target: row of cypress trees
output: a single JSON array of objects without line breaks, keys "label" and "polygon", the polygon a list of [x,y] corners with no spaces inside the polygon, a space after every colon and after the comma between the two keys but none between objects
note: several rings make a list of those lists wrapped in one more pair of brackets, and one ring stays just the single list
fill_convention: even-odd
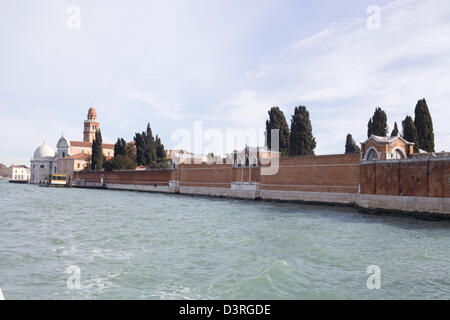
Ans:
[{"label": "row of cypress trees", "polygon": [[[435,141],[433,129],[433,124],[431,115],[425,98],[418,101],[415,108],[415,117],[414,119],[409,115],[402,121],[403,135],[402,135],[405,140],[415,143],[414,151],[419,153],[419,149],[429,152],[435,152]],[[369,120],[367,133],[369,138],[373,134],[379,136],[387,136],[388,134],[387,117],[385,112],[380,108],[376,108],[373,117]],[[400,134],[396,121],[391,136],[396,136]]]},{"label": "row of cypress trees", "polygon": [[314,155],[314,150],[316,147],[316,140],[312,133],[312,127],[308,111],[305,106],[299,106],[295,108],[293,116],[292,114],[290,129],[283,112],[279,107],[273,107],[268,111],[269,118],[266,122],[266,144],[269,149],[271,149],[271,129],[279,129],[279,151],[282,156],[299,156]]},{"label": "row of cypress trees", "polygon": [[155,138],[154,138],[149,124],[148,123],[146,130],[141,133],[136,133],[134,137],[135,144],[136,148],[136,161],[138,165],[146,166],[153,168],[163,168],[167,167],[166,154],[164,146],[161,141],[157,134]]},{"label": "row of cypress trees", "polygon": [[95,138],[92,144],[92,151],[90,168],[93,170],[99,170],[103,169],[108,170],[130,170],[134,169],[139,165],[146,166],[152,168],[165,168],[169,165],[166,160],[166,151],[158,135],[154,138],[149,123],[146,130],[141,133],[135,133],[134,140],[136,145],[127,144],[123,138],[118,138],[114,146],[114,157],[106,161],[103,151],[102,142],[102,137],[100,129],[96,131]]}]

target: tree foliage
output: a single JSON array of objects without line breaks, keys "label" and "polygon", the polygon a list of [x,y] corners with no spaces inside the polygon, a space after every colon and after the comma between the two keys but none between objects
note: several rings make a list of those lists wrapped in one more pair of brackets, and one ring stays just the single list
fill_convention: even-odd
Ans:
[{"label": "tree foliage", "polygon": [[391,137],[394,137],[399,136],[399,132],[397,122],[395,122],[393,132],[392,130]]},{"label": "tree foliage", "polygon": [[369,138],[372,134],[374,135],[384,137],[388,135],[387,128],[387,117],[385,112],[380,108],[376,108],[373,117],[369,120],[368,125],[368,131],[367,133]]},{"label": "tree foliage", "polygon": [[351,134],[348,134],[346,140],[345,150],[345,154],[359,154],[360,152],[360,148],[356,143]]},{"label": "tree foliage", "polygon": [[410,142],[415,143],[414,148],[414,152],[417,153],[419,152],[419,139],[416,127],[415,126],[414,122],[411,116],[407,116],[403,122],[402,120],[403,133],[403,137],[406,141]]},{"label": "tree foliage", "polygon": [[279,129],[279,151],[282,156],[287,156],[289,151],[289,138],[290,134],[288,125],[284,114],[279,107],[273,107],[268,112],[269,116],[269,120],[266,121],[266,144],[269,149],[273,148],[272,147],[271,142],[271,129]]},{"label": "tree foliage", "polygon": [[91,165],[91,169],[94,170],[102,170],[103,168],[103,164],[105,160],[104,153],[103,155],[102,137],[100,129],[98,129],[95,134],[95,137],[92,144]]},{"label": "tree foliage", "polygon": [[433,129],[433,124],[430,112],[425,99],[423,99],[418,101],[415,110],[415,118],[414,123],[417,130],[419,141],[419,148],[425,151],[430,152],[434,152],[435,150],[434,134]]},{"label": "tree foliage", "polygon": [[312,133],[312,127],[308,112],[305,106],[300,106],[295,108],[294,114],[291,120],[291,128],[289,144],[289,156],[308,155],[314,155],[314,150],[316,147],[316,141]]},{"label": "tree foliage", "polygon": [[165,149],[159,137],[154,138],[150,125],[148,123],[146,130],[141,133],[136,133],[134,138],[136,149],[136,161],[138,165],[145,166],[153,168],[164,168],[168,166]]}]

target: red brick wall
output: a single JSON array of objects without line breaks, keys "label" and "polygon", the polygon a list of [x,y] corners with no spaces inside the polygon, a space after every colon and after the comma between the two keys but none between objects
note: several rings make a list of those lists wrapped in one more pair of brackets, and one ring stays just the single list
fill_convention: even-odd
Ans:
[{"label": "red brick wall", "polygon": [[279,171],[276,175],[270,176],[260,176],[260,182],[261,184],[260,189],[265,190],[280,190],[297,191],[320,192],[354,193],[358,192],[360,169],[360,157],[358,153],[357,155],[332,155],[308,157],[281,158]]},{"label": "red brick wall", "polygon": [[74,179],[79,179],[83,180],[87,182],[95,182],[100,183],[102,174],[104,178],[104,183],[113,184],[127,184],[146,185],[150,185],[167,186],[169,182],[171,175],[171,170],[146,170],[144,171],[110,171],[112,172],[104,171],[99,172],[93,171],[83,171],[74,173]]},{"label": "red brick wall", "polygon": [[[371,194],[401,196],[434,197],[450,197],[450,160],[418,160],[384,161],[360,164],[360,155],[331,155],[324,156],[289,158],[280,158],[280,167],[277,174],[269,176],[260,175],[260,168],[251,168],[251,182],[260,182],[260,190],[276,190],[318,192],[349,193],[357,193],[359,184],[361,194]],[[89,182],[100,182],[100,176],[104,175],[104,182],[111,184],[127,184],[167,186],[170,180],[179,181],[179,186],[193,187],[230,188],[233,182],[241,182],[243,172],[243,182],[249,182],[250,168],[235,168],[231,165],[183,164],[175,170],[119,171],[107,172],[74,172],[74,179],[79,179]]]},{"label": "red brick wall", "polygon": [[421,161],[417,160],[405,160],[407,161],[377,162],[361,165],[361,194],[376,194],[381,195],[427,197],[450,197],[450,184],[449,180],[450,174],[450,160],[433,160],[429,161],[425,160]]},{"label": "red brick wall", "polygon": [[199,187],[224,188],[230,188],[232,180],[232,166],[225,164],[216,164],[212,165],[204,164],[182,164],[177,168],[178,174],[178,181],[180,182],[180,186]]}]

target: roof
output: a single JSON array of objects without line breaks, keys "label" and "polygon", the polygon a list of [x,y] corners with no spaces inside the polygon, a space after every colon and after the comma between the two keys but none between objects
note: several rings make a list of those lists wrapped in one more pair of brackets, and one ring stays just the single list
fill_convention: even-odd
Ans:
[{"label": "roof", "polygon": [[370,140],[375,140],[376,142],[383,143],[392,143],[397,140],[399,139],[406,144],[410,145],[414,145],[414,143],[406,141],[404,138],[399,135],[398,136],[388,137],[377,136],[372,134],[364,143],[366,143]]},{"label": "roof", "polygon": [[89,154],[85,153],[77,153],[79,154],[75,154],[75,155],[63,158],[63,160],[80,160],[89,161],[91,156]]},{"label": "roof", "polygon": [[55,152],[50,146],[49,147],[45,141],[44,144],[43,144],[35,150],[33,157],[34,160],[44,159],[53,158],[55,157]]},{"label": "roof", "polygon": [[[79,147],[92,147],[92,143],[91,142],[77,141],[70,141],[70,145],[72,146]],[[102,145],[103,149],[114,149],[114,144],[109,144],[103,143]]]}]

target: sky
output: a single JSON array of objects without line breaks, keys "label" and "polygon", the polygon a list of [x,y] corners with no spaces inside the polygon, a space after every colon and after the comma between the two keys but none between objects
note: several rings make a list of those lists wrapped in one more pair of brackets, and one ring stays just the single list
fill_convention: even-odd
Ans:
[{"label": "sky", "polygon": [[[230,147],[216,138],[228,130],[263,131],[269,108],[279,106],[283,111],[289,124],[295,107],[303,104],[308,108],[317,145],[316,154],[343,153],[347,133],[351,133],[358,143],[367,139],[367,123],[377,106],[386,111],[391,131],[396,120],[399,125],[406,115],[413,115],[418,99],[426,98],[433,118],[437,151],[450,150],[450,2],[446,0],[339,0],[304,1],[300,0],[230,0],[108,1],[0,0],[0,164],[28,164],[35,149],[45,141],[53,148],[62,134],[72,140],[82,140],[83,123],[91,106],[96,107],[104,142],[114,143],[120,136],[131,142],[135,132],[142,131],[149,122],[154,134],[159,134],[167,150],[182,147],[195,152],[231,152]],[[369,28],[367,22],[375,12],[367,9],[372,6],[380,7],[379,28]],[[183,134],[192,133],[191,141],[201,139],[201,147],[179,137]],[[263,144],[262,134],[248,144]],[[69,9],[73,5],[80,9],[79,16]]]}]

